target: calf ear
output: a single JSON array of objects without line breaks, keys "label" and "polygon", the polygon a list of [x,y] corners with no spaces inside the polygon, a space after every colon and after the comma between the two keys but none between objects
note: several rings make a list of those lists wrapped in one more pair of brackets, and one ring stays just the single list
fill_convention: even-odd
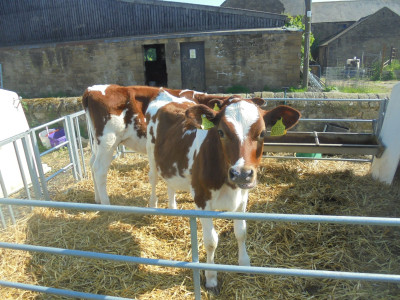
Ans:
[{"label": "calf ear", "polygon": [[286,129],[289,129],[296,125],[301,116],[301,113],[297,110],[291,107],[283,105],[281,105],[271,110],[266,112],[264,116],[264,120],[266,127],[269,126],[273,126],[276,122],[282,118],[282,121],[285,126]]},{"label": "calf ear", "polygon": [[215,124],[215,118],[218,112],[212,109],[205,105],[201,104],[190,107],[190,108],[187,109],[185,113],[187,125],[191,125],[196,127],[197,128],[201,129],[202,121],[201,115],[205,115],[207,119]]},{"label": "calf ear", "polygon": [[267,102],[263,99],[258,97],[253,97],[255,98],[248,99],[250,100],[255,104],[259,106],[261,106],[265,104]]},{"label": "calf ear", "polygon": [[[212,109],[217,111],[221,109],[223,104],[223,101],[219,99],[214,99],[210,100],[207,104],[208,107]],[[218,107],[218,109],[215,108]]]}]

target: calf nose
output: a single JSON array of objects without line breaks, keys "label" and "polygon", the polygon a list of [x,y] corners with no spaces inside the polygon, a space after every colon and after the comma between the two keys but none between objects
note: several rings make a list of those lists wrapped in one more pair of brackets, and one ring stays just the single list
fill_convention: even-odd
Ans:
[{"label": "calf nose", "polygon": [[234,182],[247,183],[252,182],[254,179],[254,175],[255,173],[253,169],[252,168],[246,169],[245,168],[238,170],[232,167],[231,167],[229,171],[229,176],[230,180]]}]

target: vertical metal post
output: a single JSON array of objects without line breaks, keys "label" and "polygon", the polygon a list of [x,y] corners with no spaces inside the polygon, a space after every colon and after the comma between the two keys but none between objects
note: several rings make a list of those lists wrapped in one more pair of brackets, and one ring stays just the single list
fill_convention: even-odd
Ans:
[{"label": "vertical metal post", "polygon": [[306,11],[305,18],[305,40],[304,51],[303,72],[303,88],[309,89],[308,88],[309,68],[310,50],[310,46],[311,24],[311,18],[312,14],[311,9],[311,0],[305,0],[305,8],[306,6],[305,13]]},{"label": "vertical metal post", "polygon": [[[199,263],[198,242],[197,239],[197,226],[196,217],[190,217],[190,226],[191,240],[192,258],[192,262],[197,263]],[[200,275],[200,270],[194,269],[193,270],[193,277],[194,285],[195,299],[197,300],[201,300],[201,296]]]},{"label": "vertical metal post", "polygon": [[0,88],[3,89],[3,77],[2,68],[2,64],[0,64]]},{"label": "vertical metal post", "polygon": [[25,191],[29,200],[31,197],[29,189],[28,182],[27,182],[23,166],[17,143],[17,141],[13,141],[13,144],[16,156],[20,171],[21,176],[24,186]]},{"label": "vertical metal post", "polygon": [[[82,178],[82,174],[85,178],[87,174],[85,162],[83,148],[82,144],[82,140],[80,132],[79,123],[78,117],[74,117],[74,128],[76,129],[77,135],[77,139],[76,139],[78,142],[77,148],[78,147],[82,163],[83,173],[83,175],[81,170],[80,174],[81,172],[81,180]],[[80,167],[80,161],[78,157],[78,163]]]},{"label": "vertical metal post", "polygon": [[[8,198],[8,196],[9,196],[7,191],[5,185],[1,171],[0,169],[0,184],[3,195],[4,198]],[[8,205],[9,212],[12,222],[12,224],[16,224],[14,213],[11,205]],[[4,219],[4,216],[3,217]]]},{"label": "vertical metal post", "polygon": [[382,127],[385,114],[387,105],[389,100],[387,99],[382,100],[384,101],[379,102],[379,113],[377,122],[374,124],[374,128],[373,128],[375,137],[376,136],[379,137],[380,133]]},{"label": "vertical metal post", "polygon": [[64,119],[64,129],[68,142],[67,147],[69,152],[70,160],[70,161],[73,165],[72,171],[75,180],[78,180],[77,166],[78,164],[76,160],[76,155],[74,147],[72,144],[73,138],[71,127],[70,116],[66,116]]},{"label": "vertical metal post", "polygon": [[24,150],[25,156],[33,188],[35,197],[37,199],[42,199],[42,194],[40,184],[37,175],[35,164],[29,144],[28,145],[29,134],[28,134],[22,138],[22,142]]},{"label": "vertical metal post", "polygon": [[2,64],[0,64],[0,88],[3,89],[3,79],[2,68]]},{"label": "vertical metal post", "polygon": [[39,151],[37,144],[37,142],[36,135],[34,129],[30,131],[31,142],[33,150],[36,163],[36,166],[38,171],[41,184],[42,190],[45,200],[50,200],[50,198],[47,187],[47,183],[46,178],[44,174],[43,168]]}]

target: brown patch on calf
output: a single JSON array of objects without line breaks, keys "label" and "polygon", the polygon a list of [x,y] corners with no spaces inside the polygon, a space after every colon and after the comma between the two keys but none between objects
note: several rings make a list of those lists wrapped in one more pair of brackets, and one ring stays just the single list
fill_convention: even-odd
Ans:
[{"label": "brown patch on calf", "polygon": [[[171,103],[161,108],[154,117],[158,119],[159,125],[157,128],[157,137],[154,142],[155,146],[154,157],[161,172],[161,176],[165,178],[170,178],[177,175],[176,170],[182,177],[184,169],[188,169],[188,162],[187,155],[195,137],[195,134],[188,134],[184,135],[184,129],[183,124],[185,120],[185,111],[192,103]],[[173,167],[175,163],[177,167],[177,170]]]}]

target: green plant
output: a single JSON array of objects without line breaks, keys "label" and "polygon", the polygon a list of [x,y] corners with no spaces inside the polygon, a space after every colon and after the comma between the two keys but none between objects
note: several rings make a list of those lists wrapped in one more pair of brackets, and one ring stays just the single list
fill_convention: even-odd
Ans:
[{"label": "green plant", "polygon": [[338,91],[338,88],[335,86],[326,86],[324,90],[324,92]]},{"label": "green plant", "polygon": [[226,93],[230,94],[239,93],[248,93],[251,91],[248,88],[240,85],[234,85],[230,87],[229,86],[226,90]]},{"label": "green plant", "polygon": [[380,62],[375,62],[372,66],[372,71],[371,80],[376,81],[381,80],[381,75],[382,77],[380,66],[381,68]]},{"label": "green plant", "polygon": [[382,75],[382,80],[385,81],[393,80],[397,79],[397,78],[393,70],[389,70],[385,72]]},{"label": "green plant", "polygon": [[[299,29],[303,31],[302,39],[301,52],[302,57],[301,62],[302,65],[303,63],[304,54],[305,36],[305,26],[304,19],[305,21],[304,15],[299,15],[295,17],[291,16],[292,15],[287,15],[287,21],[285,25],[286,28],[291,29]],[[315,39],[314,35],[311,32],[310,37],[310,41],[311,49],[314,49],[317,45],[313,46]],[[310,60],[314,58],[312,58],[312,54],[311,52],[310,59]]]}]

